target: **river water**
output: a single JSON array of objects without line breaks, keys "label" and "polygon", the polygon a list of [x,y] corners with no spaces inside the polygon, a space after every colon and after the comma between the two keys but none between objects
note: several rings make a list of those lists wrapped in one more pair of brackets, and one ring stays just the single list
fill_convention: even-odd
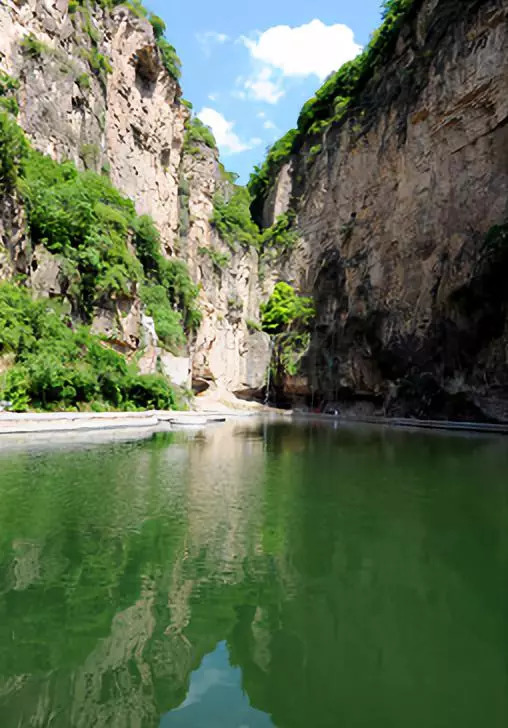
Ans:
[{"label": "river water", "polygon": [[1,728],[91,726],[187,728],[495,728],[508,725],[508,440],[494,437],[394,431],[376,428],[250,423],[235,423],[189,434],[160,434],[145,440],[106,443],[0,444],[0,724]]}]

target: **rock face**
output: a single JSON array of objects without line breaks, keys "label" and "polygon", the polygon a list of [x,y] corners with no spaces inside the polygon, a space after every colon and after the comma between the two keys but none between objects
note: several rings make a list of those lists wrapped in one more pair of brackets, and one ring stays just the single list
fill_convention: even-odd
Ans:
[{"label": "rock face", "polygon": [[[198,390],[206,389],[212,382],[225,390],[242,395],[258,394],[264,388],[270,357],[270,338],[262,332],[251,332],[247,322],[258,321],[261,294],[258,273],[258,256],[255,250],[240,248],[233,250],[218,235],[209,221],[213,211],[213,196],[219,191],[227,196],[230,183],[223,179],[216,153],[202,144],[199,152],[184,154],[182,167],[183,193],[184,204],[181,213],[185,228],[186,254],[191,273],[201,289],[200,306],[203,313],[203,323],[197,335],[193,360],[193,381]],[[224,262],[220,264],[220,255]]]},{"label": "rock face", "polygon": [[[0,4],[0,68],[20,81],[18,120],[38,150],[59,160],[71,159],[81,168],[108,173],[114,185],[134,201],[138,214],[149,214],[157,224],[166,256],[177,255],[187,262],[202,291],[203,325],[191,347],[193,379],[233,391],[262,390],[269,359],[268,337],[248,333],[246,318],[258,318],[260,294],[257,284],[256,253],[237,253],[221,276],[214,272],[204,249],[225,247],[210,226],[214,194],[222,182],[216,153],[204,147],[199,155],[183,155],[185,128],[190,113],[180,99],[180,84],[164,69],[150,23],[121,6],[106,12],[94,6],[93,12],[69,12],[68,0],[6,0]],[[36,295],[59,295],[59,262],[44,251],[34,251],[33,262],[24,242],[23,210],[15,200],[3,200],[0,215],[0,234],[3,244],[0,254],[0,278],[19,272],[28,273]],[[132,356],[144,344],[141,303],[134,286],[130,300],[100,302],[93,325],[94,330],[109,336],[114,346]],[[189,359],[175,364],[158,345],[143,352],[142,369],[151,373],[159,365],[179,382],[189,383]]]},{"label": "rock face", "polygon": [[[487,237],[491,227],[508,222],[508,2],[504,0],[467,0],[459,4],[446,0],[417,2],[418,10],[401,34],[393,58],[367,84],[358,103],[346,119],[309,140],[281,173],[264,206],[265,225],[297,198],[298,227],[303,240],[299,252],[292,260],[291,274],[303,292],[314,295],[318,312],[312,342],[304,367],[307,401],[365,400],[389,413],[508,418],[508,298],[506,294],[507,240],[501,233]],[[322,150],[316,157],[308,151],[319,142]]]}]

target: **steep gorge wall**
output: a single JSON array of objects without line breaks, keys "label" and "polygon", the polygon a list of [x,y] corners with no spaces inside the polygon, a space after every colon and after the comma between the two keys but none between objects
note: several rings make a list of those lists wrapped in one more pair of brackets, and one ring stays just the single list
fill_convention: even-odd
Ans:
[{"label": "steep gorge wall", "polygon": [[[257,268],[248,251],[240,253],[223,277],[215,275],[197,249],[210,246],[225,248],[208,223],[213,209],[212,199],[220,180],[217,154],[203,145],[199,154],[184,155],[185,126],[190,114],[180,99],[180,86],[163,66],[150,23],[121,5],[109,12],[95,6],[93,13],[69,12],[69,0],[7,0],[0,5],[0,68],[20,81],[18,120],[36,149],[60,161],[69,158],[80,168],[107,173],[115,186],[134,201],[138,214],[149,214],[157,225],[166,256],[177,256],[187,262],[196,282],[200,284],[203,324],[192,346],[188,382],[200,380],[202,388],[214,382],[220,389],[245,392],[262,389],[269,357],[269,346],[265,335],[250,335],[245,319],[257,319],[260,294],[255,272]],[[115,338],[115,343],[132,354],[144,347],[141,370],[151,372],[161,363],[168,374],[177,373],[182,384],[182,361],[176,361],[159,347],[151,325],[146,319],[136,290],[129,300],[103,301],[96,311],[93,328]],[[22,207],[4,199],[1,231],[4,244],[0,257],[4,277],[15,272],[27,272],[38,295],[59,295],[59,269],[51,255],[41,249],[25,256],[28,244],[24,231]],[[24,46],[30,36],[40,45],[37,53]],[[111,68],[93,69],[99,54]],[[241,301],[241,305],[231,306],[232,301]]]},{"label": "steep gorge wall", "polygon": [[[308,402],[363,400],[366,411],[383,408],[388,413],[508,418],[508,316],[506,239],[500,234],[486,246],[489,230],[508,221],[508,3],[504,0],[424,0],[401,31],[394,54],[387,65],[377,69],[346,118],[305,141],[300,151],[284,166],[263,207],[265,225],[293,204],[302,241],[285,276],[316,301],[317,313],[312,343],[298,385],[299,394]],[[287,395],[295,383],[287,380]]]}]

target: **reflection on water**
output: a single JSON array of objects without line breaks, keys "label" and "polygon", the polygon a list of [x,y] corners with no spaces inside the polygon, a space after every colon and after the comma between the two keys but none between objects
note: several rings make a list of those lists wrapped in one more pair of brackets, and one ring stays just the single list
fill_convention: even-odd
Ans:
[{"label": "reflection on water", "polygon": [[384,728],[471,726],[505,726],[508,720],[508,442],[502,439],[307,425],[236,423],[190,435],[160,434],[148,440],[59,448],[17,446],[13,451],[0,450],[0,725],[4,728],[90,726],[193,728],[294,728],[352,726]]},{"label": "reflection on water", "polygon": [[272,728],[273,724],[267,714],[257,710],[250,705],[247,695],[243,692],[241,682],[242,678],[240,669],[231,666],[226,643],[221,641],[212,654],[206,656],[197,671],[192,675],[186,699],[182,705],[161,718],[160,728]]}]

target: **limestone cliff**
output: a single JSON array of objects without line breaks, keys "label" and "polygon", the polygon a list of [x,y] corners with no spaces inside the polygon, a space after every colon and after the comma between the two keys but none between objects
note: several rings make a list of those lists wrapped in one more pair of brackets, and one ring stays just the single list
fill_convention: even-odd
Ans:
[{"label": "limestone cliff", "polygon": [[219,191],[227,197],[232,191],[232,184],[225,179],[215,151],[201,144],[198,152],[184,154],[182,168],[183,191],[182,216],[188,226],[185,237],[186,255],[193,278],[201,287],[200,299],[203,321],[195,343],[193,374],[195,387],[200,391],[214,381],[227,390],[242,395],[251,395],[263,389],[270,356],[269,336],[259,331],[249,331],[248,322],[258,321],[261,295],[258,270],[258,255],[255,249],[228,245],[209,222],[213,213],[213,197]]},{"label": "limestone cliff", "polygon": [[[165,256],[186,260],[201,290],[203,325],[185,356],[175,359],[160,346],[149,318],[145,316],[135,286],[131,295],[117,300],[105,299],[97,303],[92,329],[107,335],[115,346],[131,356],[142,347],[141,370],[148,373],[160,368],[179,384],[190,385],[191,380],[233,391],[261,391],[269,358],[269,347],[266,335],[249,333],[245,319],[258,317],[260,295],[257,284],[255,252],[238,254],[221,276],[215,274],[205,254],[198,250],[225,247],[208,223],[213,209],[212,199],[220,180],[217,153],[204,147],[198,155],[184,154],[185,128],[191,114],[182,102],[180,85],[165,68],[150,22],[122,5],[106,11],[97,4],[69,4],[68,0],[7,0],[0,5],[0,69],[20,82],[18,120],[36,149],[60,161],[70,159],[80,168],[106,173],[116,187],[134,201],[138,215],[149,214],[159,228]],[[40,248],[26,254],[29,245],[23,224],[23,209],[15,200],[2,200],[0,231],[4,244],[0,254],[0,275],[9,276],[16,272],[29,273],[32,288],[39,295],[61,295],[61,271],[53,256]]]},{"label": "limestone cliff", "polygon": [[[427,0],[414,2],[389,59],[375,69],[345,116],[318,133],[307,135],[279,173],[274,185],[261,201],[265,226],[291,206],[296,210],[301,243],[286,274],[304,293],[314,295],[317,311],[312,341],[297,388],[308,405],[326,401],[363,402],[364,411],[508,419],[508,299],[506,294],[507,242],[503,229],[492,230],[508,221],[508,3],[504,0]],[[292,390],[288,380],[285,396]]]}]

